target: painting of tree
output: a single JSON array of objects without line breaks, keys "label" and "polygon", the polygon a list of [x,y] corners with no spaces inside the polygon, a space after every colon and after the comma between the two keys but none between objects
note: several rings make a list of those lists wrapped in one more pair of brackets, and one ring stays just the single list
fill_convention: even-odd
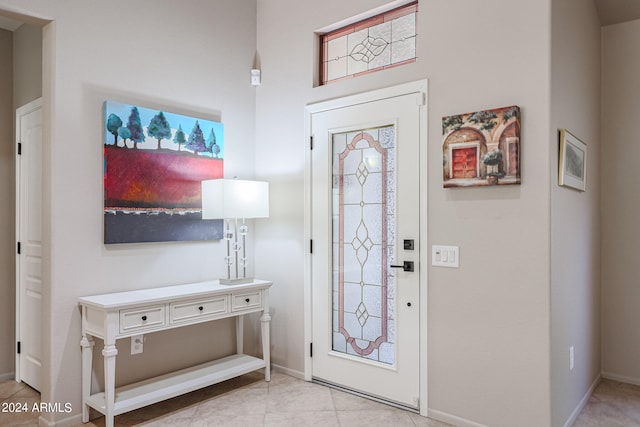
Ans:
[{"label": "painting of tree", "polygon": [[[201,181],[211,179],[222,178],[224,174],[224,129],[222,123],[206,119],[109,101],[105,101],[104,118],[104,243],[117,243],[150,242],[185,240],[214,240],[222,237],[222,222],[201,221]],[[192,129],[188,135],[183,129]],[[203,135],[209,135],[206,141]]]},{"label": "painting of tree", "polygon": [[209,136],[206,141],[206,147],[207,151],[217,158],[220,152],[220,148],[217,144],[216,141],[216,137],[215,133],[213,129],[212,128]]},{"label": "painting of tree", "polygon": [[144,141],[145,138],[138,109],[137,107],[133,107],[129,116],[127,126],[129,130],[130,134],[130,138],[134,143],[134,148],[138,149],[137,144]]},{"label": "painting of tree", "polygon": [[176,133],[175,132],[174,140],[173,140],[178,146],[178,151],[181,151],[181,147],[187,142],[185,136],[184,132],[181,125],[179,125],[179,127]]},{"label": "painting of tree", "polygon": [[206,151],[205,141],[202,130],[197,120],[192,130],[189,137],[186,147],[190,150],[196,153],[201,153]]},{"label": "painting of tree", "polygon": [[157,149],[161,149],[161,141],[164,139],[169,139],[171,136],[171,128],[162,111],[161,111],[152,118],[150,123],[149,123],[147,132],[149,136],[156,138],[158,142],[158,146]]},{"label": "painting of tree", "polygon": [[108,118],[107,119],[107,123],[106,127],[109,132],[114,136],[114,144],[117,145],[118,131],[118,130],[122,125],[122,120],[118,116],[114,114],[110,114]]}]

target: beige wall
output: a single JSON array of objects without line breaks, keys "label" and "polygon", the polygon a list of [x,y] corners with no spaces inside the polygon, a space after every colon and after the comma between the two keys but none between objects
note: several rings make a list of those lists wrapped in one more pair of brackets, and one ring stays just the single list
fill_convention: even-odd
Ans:
[{"label": "beige wall", "polygon": [[[53,20],[44,29],[44,76],[43,93],[45,105],[44,198],[44,276],[45,280],[44,313],[44,371],[42,399],[49,402],[71,402],[75,411],[71,414],[44,414],[47,420],[78,417],[80,409],[80,318],[76,300],[82,295],[198,281],[222,275],[223,246],[221,242],[171,243],[108,246],[102,245],[102,107],[104,99],[121,101],[219,120],[225,124],[225,172],[227,176],[251,177],[253,173],[255,105],[255,88],[250,85],[249,74],[255,55],[256,4],[254,0],[228,2],[192,1],[188,3],[150,0],[102,3],[33,1],[26,5],[21,0],[0,0],[0,6]],[[233,323],[222,321],[213,328],[193,327],[180,332],[148,335],[143,356],[128,357],[127,342],[120,346],[118,382],[123,382],[169,370],[233,351]],[[254,339],[246,343],[249,350],[256,348]]]},{"label": "beige wall", "polygon": [[[313,89],[314,31],[387,2],[383,0],[328,1],[310,14],[307,2],[256,0],[246,0],[234,2],[191,1],[188,9],[151,0],[113,4],[55,3],[45,0],[32,0],[28,12],[54,21],[44,29],[45,123],[50,132],[45,141],[45,303],[45,371],[43,401],[72,402],[77,417],[80,404],[79,339],[80,326],[76,298],[81,295],[194,281],[220,275],[222,266],[201,262],[203,252],[209,260],[221,259],[224,249],[219,242],[110,246],[102,245],[101,109],[105,98],[221,119],[226,128],[226,176],[258,176],[271,181],[271,218],[256,224],[256,275],[276,281],[272,296],[272,362],[301,373],[304,365],[303,266],[307,245],[304,236],[304,108],[305,104],[419,79],[429,78],[428,189],[428,251],[432,244],[460,245],[461,269],[430,268],[422,278],[422,290],[429,293],[428,321],[429,413],[460,425],[539,426],[563,424],[591,382],[597,361],[597,268],[584,262],[597,258],[597,155],[590,151],[589,192],[581,194],[556,187],[557,127],[570,127],[597,152],[598,135],[595,82],[597,78],[596,51],[585,41],[594,39],[592,8],[577,0],[570,3],[579,9],[571,28],[577,35],[564,33],[563,21],[574,17],[562,1],[490,0],[479,2],[424,0],[420,2],[418,59],[417,63]],[[442,189],[441,116],[515,104],[522,108],[522,185],[509,187]],[[143,356],[127,356],[127,342],[121,345],[119,383],[182,366],[233,349],[231,331],[223,321],[216,332],[194,327],[184,334],[168,333],[149,335]],[[250,87],[247,72],[255,63],[263,70],[262,86]],[[576,369],[567,374],[568,344],[576,347]],[[602,363],[623,372],[624,363],[604,352]],[[603,70],[603,117],[607,117],[608,98],[604,90],[610,70]],[[616,57],[620,63],[637,38],[624,36],[626,46]],[[25,8],[21,0],[0,0],[0,7]],[[603,206],[625,199],[603,192]],[[566,229],[582,233],[575,244]],[[605,264],[603,278],[616,272]],[[607,154],[602,173],[607,180]],[[48,420],[67,416],[46,414]],[[579,56],[569,46],[580,45]],[[605,220],[603,244],[608,240]],[[627,328],[627,342],[635,330]],[[626,285],[623,279],[609,282]]]},{"label": "beige wall", "polygon": [[[551,121],[550,134],[548,138],[552,162],[550,170],[551,206],[551,381],[552,426],[561,426],[577,415],[576,409],[600,375],[600,26],[594,3],[587,0],[554,0],[552,10]],[[588,159],[587,170],[587,189],[584,193],[558,186],[558,131],[563,127],[587,144]],[[575,364],[573,371],[569,369],[569,347],[574,346]]]},{"label": "beige wall", "polygon": [[14,33],[14,106],[17,108],[26,104],[42,96],[42,27],[24,24],[19,27]]},{"label": "beige wall", "polygon": [[13,134],[14,122],[13,95],[13,33],[0,29],[0,200],[4,201],[0,205],[0,380],[13,379],[15,345],[14,310],[15,300],[14,283],[15,265],[14,261],[15,245],[14,204],[10,202],[14,199],[14,138]]},{"label": "beige wall", "polygon": [[[313,89],[314,31],[385,3],[379,0],[359,0],[347,2],[329,0],[308,14],[308,3],[282,0],[258,0],[258,47],[264,79],[257,92],[257,174],[271,181],[273,207],[268,225],[260,228],[256,246],[259,275],[274,279],[273,362],[301,372],[304,362],[303,299],[303,265],[307,243],[303,241],[303,181],[305,150],[303,121],[305,104],[409,81],[429,78],[428,184],[429,238],[425,250],[432,244],[459,244],[461,269],[430,268],[422,283],[423,292],[429,292],[428,323],[429,413],[461,423],[470,422],[494,426],[544,426],[550,423],[549,374],[549,244],[549,190],[550,147],[543,142],[549,138],[549,59],[550,11],[547,2],[489,0],[483,2],[421,1],[417,63]],[[513,187],[442,189],[441,116],[515,104],[522,108],[522,185]]]},{"label": "beige wall", "polygon": [[626,23],[604,27],[602,31],[603,56],[602,67],[602,302],[602,370],[604,376],[636,384],[640,384],[640,301],[640,287],[638,283],[640,268],[638,257],[640,250],[640,228],[637,223],[640,216],[640,194],[634,174],[636,161],[640,156],[636,127],[640,113],[640,87],[637,83],[640,72],[640,55],[636,52],[640,41],[640,20]]}]

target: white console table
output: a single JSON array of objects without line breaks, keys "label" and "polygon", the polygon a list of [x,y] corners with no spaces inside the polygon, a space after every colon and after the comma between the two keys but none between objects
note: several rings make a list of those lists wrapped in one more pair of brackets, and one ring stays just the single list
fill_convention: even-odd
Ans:
[{"label": "white console table", "polygon": [[[270,346],[269,331],[270,319],[268,298],[271,282],[258,280],[247,284],[223,285],[213,281],[83,297],[78,299],[82,312],[82,422],[88,422],[90,406],[106,416],[106,427],[113,427],[114,416],[211,385],[261,368],[265,368],[265,380],[270,382]],[[115,389],[116,340],[144,334],[216,320],[236,316],[236,331],[237,353],[221,359]],[[261,312],[261,332],[263,355],[262,359],[243,354],[243,315],[254,312]],[[105,391],[91,394],[93,336],[104,340],[103,354]]]}]

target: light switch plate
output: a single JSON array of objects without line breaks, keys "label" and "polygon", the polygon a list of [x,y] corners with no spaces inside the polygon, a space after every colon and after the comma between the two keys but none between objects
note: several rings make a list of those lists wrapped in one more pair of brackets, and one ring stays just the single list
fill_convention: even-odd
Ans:
[{"label": "light switch plate", "polygon": [[459,246],[454,246],[432,245],[432,265],[435,266],[455,268],[459,268]]}]

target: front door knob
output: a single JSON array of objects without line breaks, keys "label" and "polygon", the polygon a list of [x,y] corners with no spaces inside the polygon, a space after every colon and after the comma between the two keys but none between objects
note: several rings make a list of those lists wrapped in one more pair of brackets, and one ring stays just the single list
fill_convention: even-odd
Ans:
[{"label": "front door knob", "polygon": [[392,265],[389,267],[394,268],[401,268],[406,272],[414,272],[414,262],[412,261],[405,261],[404,260],[403,265]]}]

